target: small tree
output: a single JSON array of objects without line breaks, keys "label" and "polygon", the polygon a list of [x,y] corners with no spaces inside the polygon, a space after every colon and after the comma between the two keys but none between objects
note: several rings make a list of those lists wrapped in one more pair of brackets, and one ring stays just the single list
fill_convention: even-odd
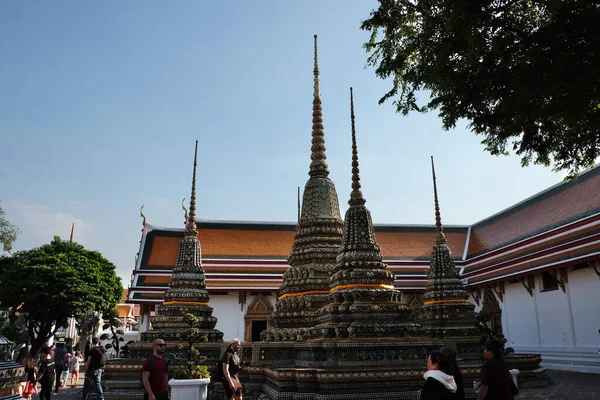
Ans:
[{"label": "small tree", "polygon": [[120,328],[123,324],[119,317],[118,313],[116,309],[113,309],[103,312],[103,317],[106,322],[103,326],[103,330],[110,329],[111,333],[110,335],[106,333],[102,334],[100,337],[101,340],[105,340],[110,339],[112,346],[115,350],[117,358],[119,357],[120,349],[120,342],[124,342],[124,331]]},{"label": "small tree", "polygon": [[98,252],[87,250],[83,246],[55,237],[51,243],[31,250],[17,252],[9,256],[0,256],[0,304],[26,315],[26,323],[32,348],[31,353],[34,358],[42,345],[50,339],[60,327],[66,327],[70,316],[93,314],[93,312],[115,307],[122,297],[122,284],[115,271],[115,265],[107,260]]},{"label": "small tree", "polygon": [[176,372],[176,378],[181,379],[194,379],[209,378],[210,376],[206,365],[202,365],[200,364],[206,360],[206,356],[201,356],[199,352],[194,346],[195,343],[203,342],[207,342],[207,337],[201,333],[201,330],[195,326],[197,326],[198,319],[194,314],[186,313],[183,318],[184,322],[189,326],[181,335],[182,340],[188,342],[184,345],[179,345],[178,349],[183,351],[185,359],[185,367]]}]

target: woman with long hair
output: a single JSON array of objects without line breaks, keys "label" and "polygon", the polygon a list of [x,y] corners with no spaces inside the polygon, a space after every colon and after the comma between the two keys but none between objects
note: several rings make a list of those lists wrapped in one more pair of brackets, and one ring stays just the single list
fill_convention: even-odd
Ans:
[{"label": "woman with long hair", "polygon": [[483,353],[486,361],[482,368],[481,375],[481,382],[478,396],[478,400],[514,400],[514,396],[518,391],[512,379],[512,377],[506,365],[503,360],[503,348],[502,344],[495,340],[490,340],[486,345]]},{"label": "woman with long hair", "polygon": [[455,349],[451,347],[444,347],[439,350],[445,355],[445,356],[452,369],[452,374],[455,380],[457,387],[455,396],[455,400],[465,400],[464,385],[464,380],[456,359],[457,357],[457,353]]},{"label": "woman with long hair", "polygon": [[454,377],[452,375],[452,369],[445,356],[441,351],[433,351],[429,356],[427,360],[427,371],[423,376],[425,380],[425,383],[422,388],[420,398],[422,400],[454,400],[457,387]]}]

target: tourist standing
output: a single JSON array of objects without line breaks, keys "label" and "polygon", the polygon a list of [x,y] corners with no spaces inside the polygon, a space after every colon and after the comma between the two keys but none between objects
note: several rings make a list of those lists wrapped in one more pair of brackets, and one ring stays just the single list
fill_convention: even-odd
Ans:
[{"label": "tourist standing", "polygon": [[38,373],[36,379],[40,383],[41,387],[40,394],[40,400],[51,400],[52,392],[52,387],[55,383],[56,377],[55,363],[52,357],[52,352],[48,346],[44,346],[41,350],[41,357],[38,369]]},{"label": "tourist standing", "polygon": [[104,349],[100,346],[100,342],[99,338],[95,337],[92,340],[92,347],[90,348],[89,355],[86,362],[85,367],[84,384],[82,396],[83,400],[87,400],[89,389],[89,380],[95,385],[98,395],[99,400],[104,400],[104,396],[101,381],[104,366],[106,361],[106,357]]},{"label": "tourist standing", "polygon": [[455,400],[465,400],[464,385],[464,380],[456,359],[457,357],[457,353],[455,349],[451,347],[444,347],[440,349],[440,350],[447,360],[450,365],[452,372],[454,378],[457,386],[457,388],[455,396]]},{"label": "tourist standing", "polygon": [[61,380],[63,375],[63,371],[67,370],[67,362],[66,358],[67,350],[65,346],[65,338],[60,338],[56,344],[54,351],[54,357],[56,377],[55,393],[58,393],[61,386]]},{"label": "tourist standing", "polygon": [[163,355],[166,349],[166,343],[161,339],[154,340],[153,349],[153,354],[144,360],[142,366],[142,378],[144,389],[144,400],[169,400],[168,385],[168,364]]},{"label": "tourist standing", "polygon": [[512,377],[506,365],[503,360],[503,348],[502,344],[495,340],[490,340],[486,345],[483,353],[486,361],[482,368],[481,375],[481,380],[478,397],[478,400],[514,400],[514,396],[518,391],[512,379]]},{"label": "tourist standing", "polygon": [[228,399],[237,400],[242,400],[242,386],[239,379],[239,373],[241,366],[240,358],[237,352],[241,348],[241,343],[239,339],[235,338],[228,347],[221,360],[221,365],[223,373],[223,383]]},{"label": "tourist standing", "polygon": [[423,376],[425,380],[425,383],[422,388],[420,398],[422,400],[454,400],[457,386],[452,373],[451,367],[443,353],[439,351],[433,351],[429,356],[427,360],[427,371]]}]

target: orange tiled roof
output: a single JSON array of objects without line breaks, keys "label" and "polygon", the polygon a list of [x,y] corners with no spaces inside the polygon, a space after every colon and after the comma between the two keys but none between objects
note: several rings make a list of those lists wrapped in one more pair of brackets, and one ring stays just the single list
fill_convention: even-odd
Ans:
[{"label": "orange tiled roof", "polygon": [[576,181],[561,185],[533,197],[495,216],[473,225],[468,252],[469,258],[557,227],[592,214],[600,212],[600,166],[580,176]]},{"label": "orange tiled roof", "polygon": [[[220,229],[199,227],[198,231],[202,249],[202,258],[262,258],[287,259],[292,247],[294,234],[293,225],[287,226],[275,226],[270,229],[239,229],[235,227],[230,228],[226,223]],[[434,239],[434,227],[399,227],[402,229],[386,226],[379,229],[375,226],[376,237],[385,259],[429,259]],[[164,231],[159,229],[151,231],[148,235],[142,263],[142,269],[156,267],[172,267],[176,264],[182,232]],[[467,236],[467,228],[450,228],[445,234],[456,259],[461,259]]]}]

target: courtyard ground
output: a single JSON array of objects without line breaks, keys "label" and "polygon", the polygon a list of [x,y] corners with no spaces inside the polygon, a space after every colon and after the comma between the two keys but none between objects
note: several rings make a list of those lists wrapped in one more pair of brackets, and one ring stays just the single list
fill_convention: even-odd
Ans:
[{"label": "courtyard ground", "polygon": [[[600,375],[557,371],[548,371],[554,382],[553,385],[546,388],[521,388],[517,398],[519,400],[527,400],[531,399],[538,400],[600,400]],[[77,396],[82,388],[67,388],[61,390],[56,398],[67,400],[78,400]],[[138,397],[130,396],[123,396],[122,393],[106,392],[106,400],[121,399],[125,400],[134,399],[143,399],[141,393]],[[40,398],[34,395],[34,399]],[[90,400],[96,397],[90,396]]]},{"label": "courtyard ground", "polygon": [[521,388],[517,397],[520,400],[532,399],[559,400],[600,400],[600,375],[559,371],[549,371],[549,375],[553,378],[554,383],[546,388]]}]

